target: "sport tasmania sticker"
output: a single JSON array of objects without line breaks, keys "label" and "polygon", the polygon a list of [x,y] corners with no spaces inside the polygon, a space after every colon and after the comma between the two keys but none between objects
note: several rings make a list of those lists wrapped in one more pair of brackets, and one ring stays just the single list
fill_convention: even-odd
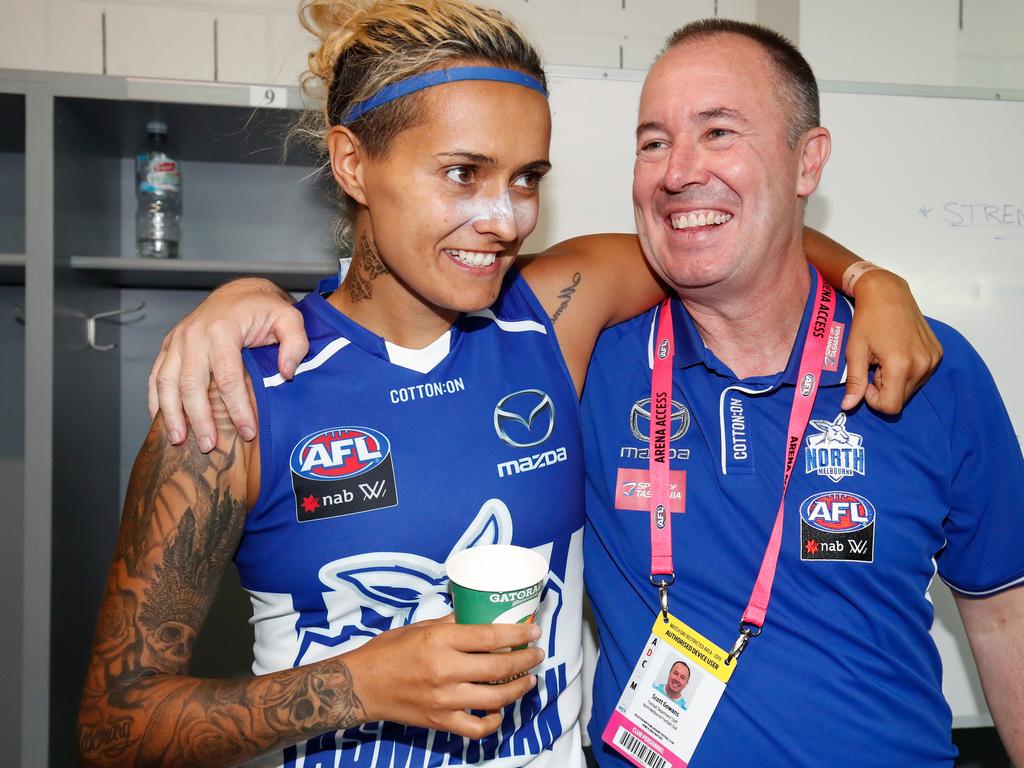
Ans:
[{"label": "sport tasmania sticker", "polygon": [[871,501],[857,494],[838,492],[826,492],[813,495],[803,501],[800,508],[801,526],[801,560],[827,560],[872,562],[876,513]]},{"label": "sport tasmania sticker", "polygon": [[394,506],[398,503],[390,443],[384,433],[366,427],[338,427],[317,432],[305,437],[296,444],[289,459],[298,521],[304,522]]}]

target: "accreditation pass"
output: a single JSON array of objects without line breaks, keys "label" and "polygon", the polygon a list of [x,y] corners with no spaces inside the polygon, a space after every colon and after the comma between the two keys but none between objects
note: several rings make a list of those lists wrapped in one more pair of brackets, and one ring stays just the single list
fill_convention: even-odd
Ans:
[{"label": "accreditation pass", "polygon": [[603,733],[603,740],[639,768],[685,768],[721,699],[736,664],[724,664],[728,653],[671,615],[666,623],[659,612],[650,637]]}]

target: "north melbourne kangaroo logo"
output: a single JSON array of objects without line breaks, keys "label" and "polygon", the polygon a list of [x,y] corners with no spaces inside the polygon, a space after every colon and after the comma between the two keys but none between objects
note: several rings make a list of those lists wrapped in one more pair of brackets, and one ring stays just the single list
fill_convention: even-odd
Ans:
[{"label": "north melbourne kangaroo logo", "polygon": [[[405,552],[377,552],[343,558],[327,564],[320,569],[319,578],[326,588],[324,599],[328,626],[300,626],[298,632],[298,652],[293,665],[309,663],[352,650],[385,631],[450,613],[451,605],[444,562]],[[491,499],[484,504],[466,531],[444,559],[463,549],[483,544],[512,544],[513,524],[509,508],[500,499]],[[550,634],[548,653],[554,653],[555,624],[562,605],[562,581],[551,573],[538,614],[549,613],[551,623],[543,628]]]},{"label": "north melbourne kangaroo logo", "polygon": [[818,430],[818,434],[807,437],[805,451],[805,473],[812,473],[827,477],[837,484],[843,477],[865,474],[865,453],[862,436],[848,431],[845,427],[847,419],[846,414],[841,412],[833,422],[814,419],[809,422],[810,426]]}]

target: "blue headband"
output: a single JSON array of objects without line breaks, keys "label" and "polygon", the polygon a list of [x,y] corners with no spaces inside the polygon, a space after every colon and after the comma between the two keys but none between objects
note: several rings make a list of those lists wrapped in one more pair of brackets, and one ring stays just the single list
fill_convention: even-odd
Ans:
[{"label": "blue headband", "polygon": [[453,82],[471,80],[483,80],[509,83],[533,89],[547,97],[547,91],[539,80],[521,72],[504,68],[485,66],[471,66],[429,71],[417,74],[386,86],[373,96],[350,107],[341,118],[340,125],[350,124],[375,108],[415,92],[438,85]]}]

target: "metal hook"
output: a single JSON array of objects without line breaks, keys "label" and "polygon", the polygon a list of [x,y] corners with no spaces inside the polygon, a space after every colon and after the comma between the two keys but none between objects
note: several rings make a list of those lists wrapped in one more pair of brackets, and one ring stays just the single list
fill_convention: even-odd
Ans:
[{"label": "metal hook", "polygon": [[669,623],[668,606],[668,588],[674,584],[675,578],[674,574],[668,574],[656,580],[653,574],[650,577],[651,583],[659,589],[659,599],[663,621]]},{"label": "metal hook", "polygon": [[146,306],[145,302],[141,302],[137,307],[121,309],[98,313],[87,317],[86,320],[86,330],[87,344],[89,348],[98,351],[110,351],[117,348],[117,344],[100,345],[96,343],[96,322],[99,320],[108,320],[112,318],[141,311]]},{"label": "metal hook", "polygon": [[23,305],[14,305],[14,318],[15,322],[23,326],[26,324],[25,309]]},{"label": "metal hook", "polygon": [[739,658],[746,649],[751,638],[760,635],[761,628],[751,624],[741,623],[739,627],[739,635],[726,659],[724,663],[729,666],[733,661],[738,661]]}]

